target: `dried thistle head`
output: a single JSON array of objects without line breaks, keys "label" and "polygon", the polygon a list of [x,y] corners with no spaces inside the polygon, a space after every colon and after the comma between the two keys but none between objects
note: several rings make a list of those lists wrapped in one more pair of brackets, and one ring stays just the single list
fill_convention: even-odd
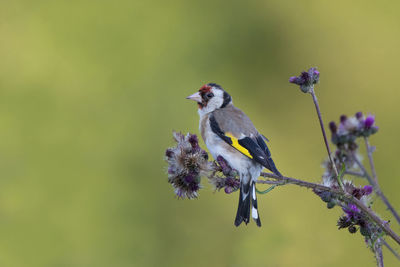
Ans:
[{"label": "dried thistle head", "polygon": [[201,177],[207,177],[210,184],[218,191],[224,188],[225,193],[229,194],[238,190],[240,186],[239,174],[237,170],[233,169],[223,157],[219,156],[216,161],[208,161],[208,154],[199,146],[197,136],[189,133],[185,135],[181,133],[173,132],[174,139],[178,144],[174,147],[168,148],[165,153],[165,158],[168,164],[168,182],[174,187],[176,195],[180,198],[187,198],[192,199],[198,197],[198,192],[201,187]]},{"label": "dried thistle head", "polygon": [[199,147],[197,136],[189,133],[185,135],[181,133],[174,132],[173,135],[177,145],[166,150],[165,157],[168,164],[168,182],[171,183],[175,190],[175,194],[180,198],[187,198],[192,199],[198,197],[198,192],[201,187],[201,176],[205,176],[213,171],[212,163],[208,161],[208,154]]}]

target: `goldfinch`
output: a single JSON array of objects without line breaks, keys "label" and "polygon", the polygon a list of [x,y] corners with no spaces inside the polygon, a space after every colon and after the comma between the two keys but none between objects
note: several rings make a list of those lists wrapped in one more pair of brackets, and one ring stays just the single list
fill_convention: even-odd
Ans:
[{"label": "goldfinch", "polygon": [[259,227],[261,223],[258,211],[255,184],[264,166],[277,175],[281,176],[272,159],[271,154],[265,142],[266,138],[258,132],[249,118],[239,109],[234,106],[230,95],[220,86],[214,83],[208,83],[200,88],[198,92],[186,98],[196,101],[198,105],[198,113],[200,117],[200,129],[201,135],[207,147],[215,160],[220,155],[228,162],[230,166],[239,172],[240,182],[240,187],[239,202],[236,217],[234,222],[235,226],[239,226],[242,222],[249,223],[250,217],[250,206],[251,208],[251,216]]}]

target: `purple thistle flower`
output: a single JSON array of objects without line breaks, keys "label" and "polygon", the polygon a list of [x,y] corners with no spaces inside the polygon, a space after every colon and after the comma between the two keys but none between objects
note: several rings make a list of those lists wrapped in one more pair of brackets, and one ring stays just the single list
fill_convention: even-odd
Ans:
[{"label": "purple thistle flower", "polygon": [[373,125],[375,121],[375,120],[374,116],[369,115],[369,117],[368,115],[364,122],[364,127],[367,129],[371,128]]},{"label": "purple thistle flower", "polygon": [[299,77],[300,79],[299,81],[302,83],[299,85],[303,85],[310,82],[311,80],[310,74],[307,72],[303,71],[303,73],[302,71]]},{"label": "purple thistle flower", "polygon": [[362,190],[364,194],[364,195],[368,195],[372,193],[373,189],[374,188],[370,185],[365,185],[367,186],[364,186]]},{"label": "purple thistle flower", "polygon": [[300,85],[300,81],[298,80],[300,80],[297,76],[293,76],[289,78],[289,82],[292,83],[299,85]]},{"label": "purple thistle flower", "polygon": [[198,143],[198,139],[196,135],[195,134],[191,134],[188,139],[188,141],[191,145],[193,149],[198,149],[199,147]]},{"label": "purple thistle flower", "polygon": [[360,213],[360,211],[356,205],[351,203],[346,206],[348,207],[344,207],[342,208],[343,210],[346,214],[349,219],[352,219]]},{"label": "purple thistle flower", "polygon": [[351,211],[355,213],[359,213],[360,211],[358,207],[354,204],[350,204],[349,207]]},{"label": "purple thistle flower", "polygon": [[238,172],[230,166],[226,160],[221,156],[217,156],[217,163],[215,163],[215,170],[218,172],[222,172],[223,176],[217,175],[214,174],[217,172],[213,172],[209,177],[208,175],[209,181],[215,188],[217,190],[224,188],[225,193],[229,194],[233,192],[238,190],[240,186],[240,180],[236,177],[238,176]]},{"label": "purple thistle flower", "polygon": [[313,88],[314,84],[318,82],[320,73],[315,69],[317,68],[311,68],[306,72],[306,71],[300,72],[302,73],[298,76],[294,76],[290,77],[289,82],[300,86],[301,91],[305,93],[309,92]]},{"label": "purple thistle flower", "polygon": [[[348,149],[353,150],[353,151],[357,149],[356,139],[359,137],[367,137],[377,132],[379,128],[375,124],[375,116],[370,115],[365,118],[362,112],[357,112],[354,116],[348,117],[345,115],[340,115],[340,123],[337,127],[336,132],[333,132],[334,128],[335,129],[333,121],[329,126],[332,131],[332,135],[331,142],[338,146],[339,150]],[[346,146],[342,145],[348,145]]]},{"label": "purple thistle flower", "polygon": [[227,177],[226,180],[226,185],[232,187],[238,188],[240,185],[240,183],[239,179],[231,178],[232,177]]},{"label": "purple thistle flower", "polygon": [[200,185],[198,183],[194,182],[193,182],[191,183],[190,183],[189,187],[192,192],[196,192],[200,189]]},{"label": "purple thistle flower", "polygon": [[239,179],[231,178],[232,177],[227,177],[225,180],[225,193],[229,194],[239,189],[240,183]]},{"label": "purple thistle flower", "polygon": [[373,190],[373,188],[371,185],[367,185],[363,187],[356,187],[350,182],[346,181],[344,184],[344,188],[346,192],[350,194],[359,200],[364,196],[367,195],[371,194]]},{"label": "purple thistle flower", "polygon": [[194,180],[194,176],[193,174],[189,174],[185,176],[184,177],[184,182],[187,184],[189,184],[193,182]]},{"label": "purple thistle flower", "polygon": [[347,116],[345,115],[341,115],[340,117],[340,121],[342,124],[346,122],[347,118]]},{"label": "purple thistle flower", "polygon": [[217,158],[217,161],[222,170],[223,174],[225,175],[229,175],[232,170],[232,169],[226,161],[220,154]]}]

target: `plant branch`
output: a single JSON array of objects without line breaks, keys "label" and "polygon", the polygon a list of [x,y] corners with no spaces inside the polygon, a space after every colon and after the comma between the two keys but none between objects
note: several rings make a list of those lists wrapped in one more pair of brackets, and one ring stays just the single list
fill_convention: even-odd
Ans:
[{"label": "plant branch", "polygon": [[323,122],[321,113],[316,95],[313,88],[310,91],[311,97],[312,95],[313,100],[316,110],[319,120],[321,129],[323,136],[329,159],[330,159],[332,166],[337,178],[339,175],[339,174],[335,164],[332,158],[330,149],[326,134]]},{"label": "plant branch", "polygon": [[368,181],[374,188],[374,190],[377,186],[377,185],[364,166],[358,159],[356,156],[357,155],[352,154],[351,157],[352,157],[354,161],[360,169],[364,176]]},{"label": "plant branch", "polygon": [[400,224],[400,217],[396,210],[394,208],[386,197],[380,189],[379,186],[377,191],[376,189],[376,193],[382,200],[393,215],[399,224]]},{"label": "plant branch", "polygon": [[364,203],[345,192],[340,190],[335,189],[325,186],[319,184],[313,183],[308,182],[294,178],[288,177],[283,176],[283,177],[278,176],[272,173],[266,173],[262,172],[260,176],[270,178],[287,183],[294,184],[300,186],[318,190],[323,191],[329,191],[338,195],[340,195],[347,199],[347,201],[352,202],[380,227],[384,232],[388,235],[400,245],[400,237],[390,228],[389,224],[381,219],[368,207],[364,205]]},{"label": "plant branch", "polygon": [[283,183],[279,181],[269,180],[257,180],[257,182],[255,183],[264,184],[278,185],[282,185]]},{"label": "plant branch", "polygon": [[387,242],[383,239],[381,239],[383,245],[385,245],[392,254],[399,260],[400,260],[400,256]]},{"label": "plant branch", "polygon": [[380,267],[384,267],[383,259],[383,255],[381,246],[380,239],[378,239],[374,245],[374,249],[375,255],[377,262],[377,266]]},{"label": "plant branch", "polygon": [[363,165],[357,158],[354,154],[353,156],[352,156],[355,162],[361,170],[369,182],[373,187],[376,193],[382,200],[389,210],[393,215],[398,223],[400,224],[400,217],[396,210],[394,208],[381,190],[379,186],[375,181],[369,174]]}]

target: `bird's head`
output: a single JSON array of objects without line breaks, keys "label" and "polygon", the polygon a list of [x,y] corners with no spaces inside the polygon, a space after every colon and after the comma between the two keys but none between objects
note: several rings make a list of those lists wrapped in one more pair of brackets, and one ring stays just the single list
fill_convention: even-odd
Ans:
[{"label": "bird's head", "polygon": [[232,103],[231,96],[225,91],[224,91],[222,87],[214,83],[208,83],[200,88],[199,91],[190,96],[185,99],[193,100],[197,102],[199,109],[199,114],[202,115],[212,112],[217,109],[223,108]]}]

